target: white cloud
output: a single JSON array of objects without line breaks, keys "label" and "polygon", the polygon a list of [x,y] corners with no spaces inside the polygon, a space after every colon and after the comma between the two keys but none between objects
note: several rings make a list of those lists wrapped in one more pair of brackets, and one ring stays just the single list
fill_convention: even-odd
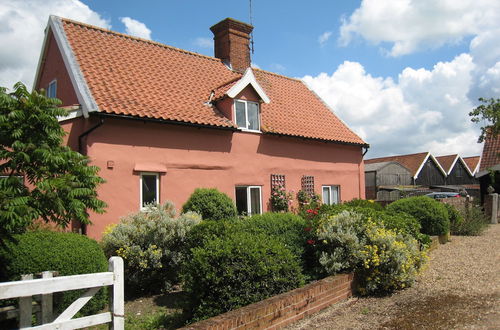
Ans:
[{"label": "white cloud", "polygon": [[137,20],[133,19],[129,17],[122,17],[121,16],[120,21],[125,25],[126,29],[125,33],[134,36],[139,37],[145,39],[151,40],[151,30],[143,23]]},{"label": "white cloud", "polygon": [[328,31],[326,31],[318,37],[318,41],[320,45],[320,46],[324,46],[327,41],[328,41],[332,34],[332,32]]},{"label": "white cloud", "polygon": [[498,26],[500,18],[500,1],[496,0],[425,0],[413,1],[375,0],[363,0],[360,7],[354,11],[352,15],[344,21],[341,27],[339,40],[342,45],[348,45],[354,37],[359,36],[376,45],[387,42],[393,45],[388,52],[391,56],[398,56],[412,53],[422,49],[439,47],[445,44],[460,42],[464,37],[477,35]]},{"label": "white cloud", "polygon": [[302,79],[324,99],[347,124],[371,145],[368,157],[429,151],[436,154],[459,153],[466,155],[479,155],[482,147],[476,143],[479,129],[471,123],[468,114],[473,105],[466,96],[472,85],[475,66],[470,55],[463,54],[456,57],[451,62],[440,62],[431,70],[407,68],[400,73],[396,82],[392,78],[374,77],[367,73],[360,63],[347,61],[340,65],[332,75],[322,73],[315,77],[306,76]]},{"label": "white cloud", "polygon": [[199,37],[194,40],[194,45],[197,46],[201,48],[213,48],[214,44],[213,40],[209,38]]},{"label": "white cloud", "polygon": [[24,1],[0,1],[0,8],[0,45],[0,86],[11,88],[16,81],[21,81],[31,88],[35,74],[44,36],[44,31],[50,14],[80,21],[101,27],[110,28],[110,23],[80,1],[74,0],[26,0]]},{"label": "white cloud", "polygon": [[271,65],[271,70],[277,72],[277,73],[281,73],[285,71],[286,69],[287,68],[283,65],[278,63],[274,63],[272,64]]}]

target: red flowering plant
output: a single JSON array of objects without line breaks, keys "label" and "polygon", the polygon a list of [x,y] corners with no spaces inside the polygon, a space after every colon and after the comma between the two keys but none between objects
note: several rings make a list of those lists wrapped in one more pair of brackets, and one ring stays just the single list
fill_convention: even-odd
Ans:
[{"label": "red flowering plant", "polygon": [[271,192],[270,203],[271,207],[274,212],[288,212],[290,208],[293,201],[293,191],[289,192],[286,191],[284,186],[280,185],[273,187]]}]

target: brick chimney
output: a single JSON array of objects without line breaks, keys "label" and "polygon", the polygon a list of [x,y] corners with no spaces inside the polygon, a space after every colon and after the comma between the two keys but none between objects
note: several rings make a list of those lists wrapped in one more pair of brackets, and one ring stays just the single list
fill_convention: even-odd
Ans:
[{"label": "brick chimney", "polygon": [[214,43],[215,57],[222,60],[234,70],[242,72],[248,68],[251,63],[249,42],[250,40],[250,34],[253,30],[253,26],[230,18],[226,18],[210,28],[214,35]]}]

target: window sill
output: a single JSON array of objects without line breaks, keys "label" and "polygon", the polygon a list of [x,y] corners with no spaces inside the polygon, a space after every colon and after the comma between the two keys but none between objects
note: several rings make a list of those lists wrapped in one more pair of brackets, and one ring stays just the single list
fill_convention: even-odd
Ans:
[{"label": "window sill", "polygon": [[259,130],[255,130],[243,128],[239,127],[238,129],[241,131],[245,132],[254,133],[261,133],[263,132]]}]

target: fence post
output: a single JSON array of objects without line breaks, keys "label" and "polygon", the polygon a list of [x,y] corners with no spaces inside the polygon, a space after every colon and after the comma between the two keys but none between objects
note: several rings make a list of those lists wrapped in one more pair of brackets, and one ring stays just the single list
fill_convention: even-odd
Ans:
[{"label": "fence post", "polygon": [[[27,296],[29,297],[20,297],[19,300],[19,326],[21,329],[24,328],[28,328],[32,326],[32,296]],[[21,275],[21,280],[32,280],[33,278],[33,274],[29,274],[25,275]]]},{"label": "fence post", "polygon": [[113,272],[114,274],[113,292],[110,296],[111,300],[110,305],[112,316],[112,322],[110,328],[114,330],[124,330],[124,271],[123,258],[114,256],[109,259],[109,271]]},{"label": "fence post", "polygon": [[492,199],[491,221],[492,224],[497,224],[498,222],[498,213],[499,197],[498,193],[495,193],[490,195]]},{"label": "fence post", "polygon": [[[42,295],[41,300],[41,314],[42,312],[41,324],[44,324],[49,323],[53,321],[53,294],[52,293],[48,294]],[[53,276],[53,272],[51,271],[45,271],[43,272],[42,273],[42,278],[52,278]]]}]

